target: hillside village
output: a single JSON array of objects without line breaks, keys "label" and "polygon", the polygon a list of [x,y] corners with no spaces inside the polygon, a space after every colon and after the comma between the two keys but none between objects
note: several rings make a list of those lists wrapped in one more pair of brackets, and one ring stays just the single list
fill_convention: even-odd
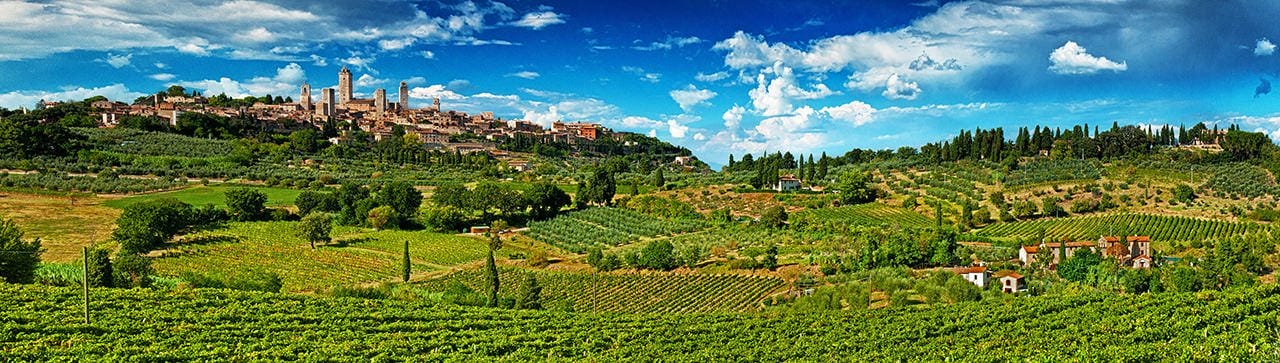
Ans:
[{"label": "hillside village", "polygon": [[[413,135],[427,150],[443,150],[462,153],[487,152],[496,157],[507,158],[508,153],[498,150],[499,143],[515,140],[525,143],[554,143],[572,146],[602,141],[614,142],[628,147],[634,143],[625,139],[626,133],[616,132],[598,123],[554,121],[549,127],[525,120],[504,120],[489,112],[474,114],[446,109],[437,96],[428,107],[413,108],[410,103],[409,89],[406,82],[400,83],[396,102],[389,102],[386,89],[376,89],[370,99],[355,98],[351,72],[344,66],[339,73],[338,89],[322,88],[319,95],[313,95],[311,86],[305,82],[300,88],[297,101],[256,102],[249,106],[233,107],[211,105],[210,98],[196,92],[181,95],[155,94],[132,104],[108,100],[99,100],[89,104],[99,116],[99,127],[114,128],[123,117],[134,116],[154,117],[168,121],[171,126],[176,125],[183,113],[196,113],[228,117],[254,119],[277,131],[286,131],[308,126],[320,128],[327,122],[345,123],[367,133],[376,141],[393,136],[397,125],[408,135]],[[529,167],[524,160],[510,159],[513,168],[523,169]],[[40,105],[51,108],[62,102],[48,100]],[[339,143],[347,134],[328,139],[332,143]],[[687,164],[689,160],[674,160],[678,164]]]}]

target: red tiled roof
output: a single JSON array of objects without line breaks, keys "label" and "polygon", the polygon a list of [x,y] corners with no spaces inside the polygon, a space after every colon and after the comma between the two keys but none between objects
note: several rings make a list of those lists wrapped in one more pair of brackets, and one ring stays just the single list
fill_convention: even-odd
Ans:
[{"label": "red tiled roof", "polygon": [[[1065,246],[1068,248],[1093,247],[1096,246],[1096,242],[1084,241],[1078,241],[1074,242],[1067,242]],[[1025,250],[1029,253],[1034,253],[1038,252],[1039,245],[1029,245],[1021,247]],[[1062,242],[1051,242],[1044,244],[1046,248],[1054,249],[1062,247]]]},{"label": "red tiled roof", "polygon": [[[1150,242],[1150,236],[1127,236],[1126,239],[1127,242]],[[1115,236],[1106,236],[1102,237],[1108,242],[1114,243],[1119,241],[1119,237]]]},{"label": "red tiled roof", "polygon": [[983,273],[987,271],[987,267],[983,266],[973,266],[969,267],[961,267],[953,268],[952,270],[954,273],[964,275],[962,274],[979,273]]},{"label": "red tiled roof", "polygon": [[1015,272],[1011,270],[1003,270],[994,274],[994,277],[998,278],[1011,277],[1016,279],[1020,279],[1024,277],[1024,276]]}]

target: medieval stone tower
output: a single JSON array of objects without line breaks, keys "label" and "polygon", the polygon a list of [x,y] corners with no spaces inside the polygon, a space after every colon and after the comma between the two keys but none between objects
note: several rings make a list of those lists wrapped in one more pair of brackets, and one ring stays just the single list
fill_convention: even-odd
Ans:
[{"label": "medieval stone tower", "polygon": [[408,110],[409,106],[408,102],[409,102],[408,88],[407,83],[402,81],[400,85],[398,90],[399,102],[398,106],[400,110]]},{"label": "medieval stone tower", "polygon": [[349,69],[344,66],[339,73],[338,98],[339,98],[338,105],[345,105],[352,100],[352,94],[353,90],[352,85],[352,75]]},{"label": "medieval stone tower", "polygon": [[301,87],[300,96],[300,104],[304,111],[312,111],[311,91],[311,87],[308,83],[304,82]]},{"label": "medieval stone tower", "polygon": [[387,104],[386,93],[385,89],[380,88],[375,91],[374,100],[375,111],[380,117],[387,109]]}]

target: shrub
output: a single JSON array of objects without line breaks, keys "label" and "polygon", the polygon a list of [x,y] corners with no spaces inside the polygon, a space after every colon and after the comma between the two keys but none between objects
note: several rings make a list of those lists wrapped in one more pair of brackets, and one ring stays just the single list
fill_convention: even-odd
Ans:
[{"label": "shrub", "polygon": [[396,211],[389,206],[379,206],[368,211],[367,217],[369,225],[375,229],[379,229],[379,230],[388,225],[394,220]]},{"label": "shrub", "polygon": [[88,250],[87,265],[88,285],[96,287],[114,287],[114,278],[113,267],[107,250],[95,248]]},{"label": "shrub", "polygon": [[141,255],[128,253],[117,256],[113,264],[114,283],[116,287],[136,287],[145,288],[152,286],[152,280],[151,276],[154,272],[151,264],[151,260]]},{"label": "shrub", "polygon": [[648,244],[642,249],[638,263],[635,267],[658,270],[670,270],[678,267],[674,252],[674,247],[669,241],[663,240],[659,240]]},{"label": "shrub", "polygon": [[234,188],[226,191],[225,196],[229,211],[235,220],[240,221],[258,221],[267,217],[265,206],[268,197],[263,192],[248,188]]},{"label": "shrub", "polygon": [[762,214],[759,220],[759,224],[772,228],[776,228],[784,226],[788,216],[785,210],[779,206],[774,206],[765,210]]},{"label": "shrub", "polygon": [[36,270],[39,264],[42,251],[40,239],[23,240],[23,232],[10,220],[0,220],[0,282],[21,283],[30,283],[34,281]]}]

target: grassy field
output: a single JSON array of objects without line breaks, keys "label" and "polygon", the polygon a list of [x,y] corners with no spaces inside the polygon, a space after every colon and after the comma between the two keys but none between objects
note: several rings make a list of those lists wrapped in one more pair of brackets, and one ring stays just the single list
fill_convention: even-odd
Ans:
[{"label": "grassy field", "polygon": [[114,222],[121,211],[104,206],[106,200],[95,197],[76,197],[0,192],[0,218],[12,219],[25,233],[25,238],[40,238],[46,251],[42,257],[44,261],[61,262],[75,261],[80,255],[82,246],[108,239],[114,227]]},{"label": "grassy field", "polygon": [[310,292],[322,290],[335,286],[394,280],[401,276],[402,250],[404,241],[409,241],[414,273],[430,272],[482,258],[487,250],[485,243],[475,238],[422,232],[386,231],[340,227],[335,233],[335,242],[311,250],[306,242],[294,235],[295,222],[249,222],[230,224],[224,228],[194,233],[183,237],[155,262],[156,271],[163,275],[178,276],[185,272],[194,272],[218,276],[223,276],[253,269],[279,274],[284,284],[283,290],[291,292]]},{"label": "grassy field", "polygon": [[[132,204],[144,201],[168,197],[197,206],[211,204],[221,207],[225,207],[225,191],[238,186],[214,185],[212,186],[196,186],[174,191],[137,195],[104,202],[103,205],[114,208],[123,208]],[[249,186],[247,187],[261,191],[268,196],[266,206],[285,206],[292,205],[297,196],[301,193],[302,190],[267,187]]]}]

